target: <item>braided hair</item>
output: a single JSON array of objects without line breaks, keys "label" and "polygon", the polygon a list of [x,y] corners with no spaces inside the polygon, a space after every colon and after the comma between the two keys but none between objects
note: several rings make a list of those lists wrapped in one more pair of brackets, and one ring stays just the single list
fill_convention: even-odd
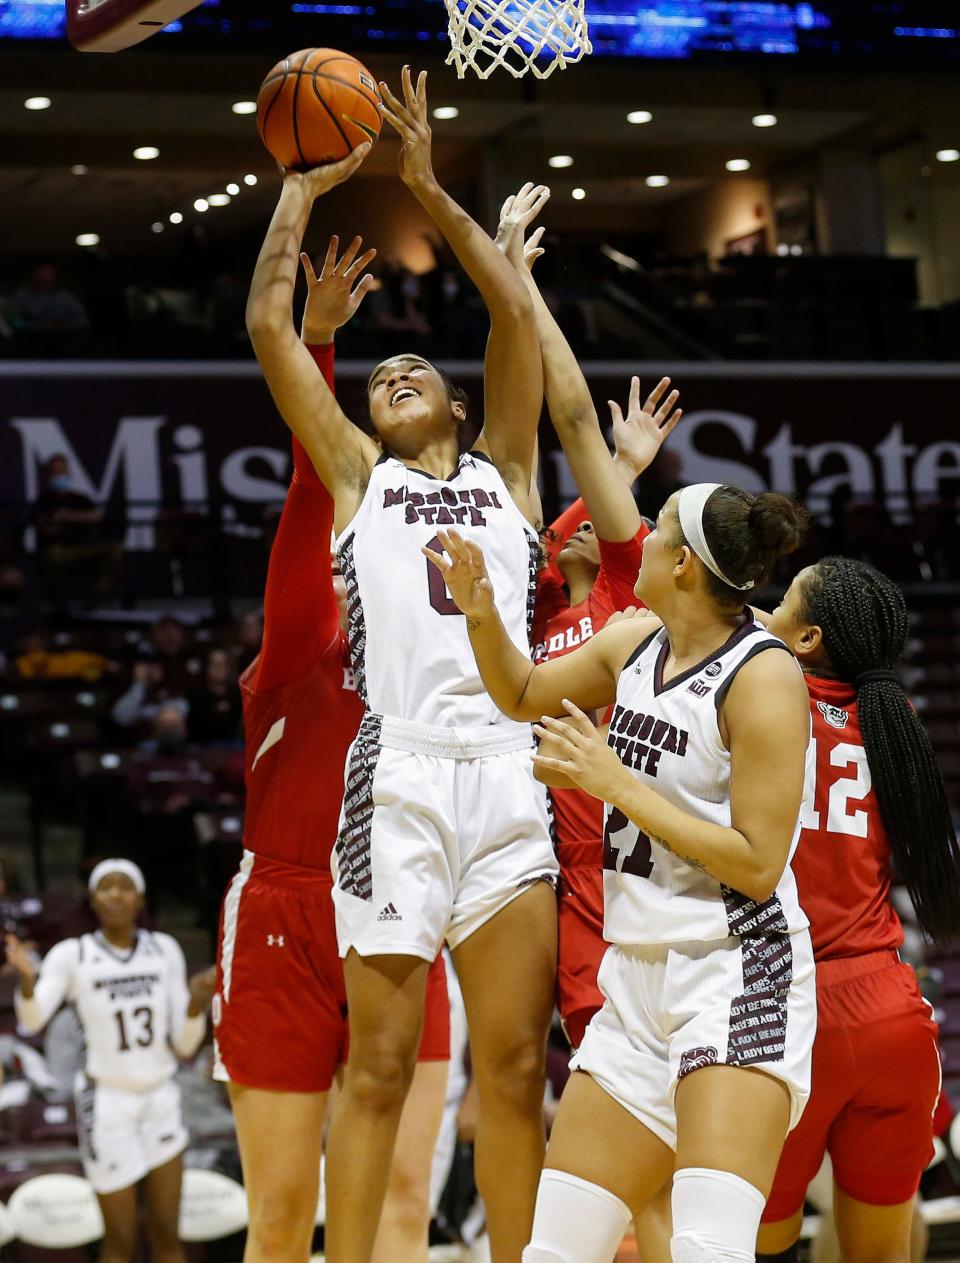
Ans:
[{"label": "braided hair", "polygon": [[885,829],[890,839],[896,870],[909,891],[921,928],[929,939],[939,942],[960,935],[960,848],[931,742],[894,671],[904,647],[908,629],[907,609],[902,592],[890,579],[865,562],[842,557],[826,557],[815,566],[803,590],[804,618],[821,628],[824,649],[837,676],[855,686],[865,752]]}]

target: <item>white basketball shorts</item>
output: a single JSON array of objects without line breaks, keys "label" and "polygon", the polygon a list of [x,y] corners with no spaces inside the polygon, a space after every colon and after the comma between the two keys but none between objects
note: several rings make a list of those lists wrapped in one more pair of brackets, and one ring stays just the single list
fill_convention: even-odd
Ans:
[{"label": "white basketball shorts", "polygon": [[138,1183],[146,1174],[173,1159],[187,1147],[188,1136],[182,1120],[180,1090],[172,1079],[144,1092],[136,1092],[92,1082],[81,1070],[74,1081],[78,1131],[84,1172],[96,1193],[108,1194]]},{"label": "white basketball shorts", "polygon": [[413,955],[432,961],[445,940],[455,948],[531,885],[543,879],[555,883],[558,871],[549,827],[545,788],[533,779],[530,729],[513,724],[473,730],[416,725],[368,712],[347,757],[340,830],[331,861],[338,944],[342,957],[354,948],[360,955],[386,954]]},{"label": "white basketball shorts", "polygon": [[610,946],[604,956],[597,981],[606,1001],[588,1025],[582,1044],[571,1060],[571,1069],[587,1072],[609,1094],[671,1148],[676,1149],[675,1091],[683,1077],[707,1065],[724,1064],[755,1068],[783,1081],[791,1094],[791,1129],[797,1124],[809,1096],[812,1051],[816,1030],[816,993],[813,954],[808,930],[795,933],[638,947]]}]

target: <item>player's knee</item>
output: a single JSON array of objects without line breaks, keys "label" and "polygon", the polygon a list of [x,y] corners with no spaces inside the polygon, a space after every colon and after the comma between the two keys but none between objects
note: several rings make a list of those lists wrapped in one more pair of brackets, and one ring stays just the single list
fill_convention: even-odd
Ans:
[{"label": "player's knee", "polygon": [[316,1209],[316,1198],[304,1196],[303,1188],[290,1186],[258,1199],[252,1206],[248,1229],[248,1240],[258,1258],[281,1259],[299,1256],[308,1249],[312,1233]]},{"label": "player's knee", "polygon": [[380,1044],[374,1049],[362,1053],[352,1046],[344,1083],[344,1093],[354,1103],[375,1111],[392,1111],[402,1106],[412,1079],[416,1063],[416,1046],[409,1050],[398,1043]]},{"label": "player's knee", "polygon": [[501,1043],[494,1041],[493,1048],[474,1053],[474,1067],[484,1105],[497,1101],[509,1109],[521,1109],[526,1105],[539,1110],[542,1104],[546,1073],[546,1057],[544,1039],[536,1038],[505,1040]]},{"label": "player's knee", "polygon": [[406,1239],[419,1239],[425,1234],[430,1222],[429,1174],[404,1163],[395,1161],[391,1174],[383,1212],[384,1221],[392,1224],[395,1231]]}]

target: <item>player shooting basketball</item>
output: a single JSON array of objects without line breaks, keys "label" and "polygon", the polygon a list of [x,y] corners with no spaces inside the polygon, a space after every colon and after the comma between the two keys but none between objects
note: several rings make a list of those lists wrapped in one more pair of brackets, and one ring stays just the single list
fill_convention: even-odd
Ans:
[{"label": "player shooting basketball", "polygon": [[[405,67],[401,102],[382,84],[383,114],[401,136],[400,176],[446,238],[487,305],[491,323],[485,366],[485,427],[471,452],[459,455],[458,432],[466,412],[464,399],[429,362],[415,355],[396,356],[377,367],[367,389],[375,438],[359,430],[344,415],[294,328],[290,308],[300,249],[314,200],[357,169],[365,148],[336,166],[288,174],[255,271],[248,307],[248,329],[273,397],[334,499],[334,522],[349,604],[349,635],[357,685],[368,710],[347,759],[345,802],[333,862],[338,935],[351,1021],[351,1047],[343,1091],[329,1134],[327,1253],[337,1263],[368,1263],[400,1114],[414,1067],[422,1020],[427,969],[445,938],[452,949],[466,1004],[480,1108],[475,1157],[495,1263],[516,1263],[529,1236],[543,1147],[542,1110],[546,1037],[552,1006],[556,958],[555,861],[547,821],[545,794],[531,776],[531,730],[502,716],[481,685],[463,618],[421,551],[449,523],[485,545],[513,643],[527,655],[539,550],[529,490],[543,387],[541,358],[530,298],[520,276],[477,224],[443,192],[433,173],[424,73],[414,85]],[[513,208],[522,228],[536,212],[547,191],[536,187]]]}]

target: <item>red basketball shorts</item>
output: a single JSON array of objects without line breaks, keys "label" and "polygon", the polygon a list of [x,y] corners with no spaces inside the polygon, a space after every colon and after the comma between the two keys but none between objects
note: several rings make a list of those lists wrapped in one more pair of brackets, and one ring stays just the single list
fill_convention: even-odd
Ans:
[{"label": "red basketball shorts", "polygon": [[811,1098],[796,1128],[788,1135],[764,1215],[765,1223],[790,1218],[802,1208],[807,1187],[819,1169],[825,1153],[830,1153],[836,1185],[850,1198],[872,1205],[897,1205],[914,1197],[921,1175],[933,1153],[933,1117],[940,1091],[941,1072],[936,1026],[929,1006],[922,998],[912,968],[900,963],[895,952],[885,951],[821,963],[817,967],[818,1027],[813,1053]]},{"label": "red basketball shorts", "polygon": [[557,1004],[568,1040],[573,1048],[578,1048],[587,1025],[604,1002],[597,981],[600,964],[608,945],[603,938],[604,910],[602,857],[602,842],[598,841],[561,843],[556,850],[561,871],[558,911],[558,961]]},{"label": "red basketball shorts", "polygon": [[[247,852],[225,895],[222,907],[218,951],[218,983],[212,1006],[216,1056],[214,1076],[220,1080],[268,1090],[313,1093],[329,1091],[339,1065],[345,1060],[348,1043],[347,1004],[342,965],[338,951],[329,871],[285,864]],[[441,957],[434,962],[428,978],[424,1027],[418,1060],[448,1060],[450,1021],[445,968]]]}]

